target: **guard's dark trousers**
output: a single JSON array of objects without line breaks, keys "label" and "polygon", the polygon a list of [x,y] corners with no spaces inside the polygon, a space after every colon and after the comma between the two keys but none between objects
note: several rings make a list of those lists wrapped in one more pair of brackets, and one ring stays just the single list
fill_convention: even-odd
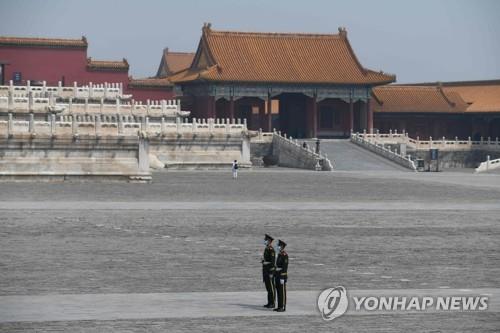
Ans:
[{"label": "guard's dark trousers", "polygon": [[275,281],[277,293],[278,304],[278,308],[285,310],[286,310],[286,303],[287,299],[286,290],[286,279],[285,282],[282,284],[280,284],[280,280],[278,276]]},{"label": "guard's dark trousers", "polygon": [[275,290],[274,279],[272,275],[272,274],[263,273],[263,278],[267,292],[268,304],[270,305],[274,305],[275,303]]}]

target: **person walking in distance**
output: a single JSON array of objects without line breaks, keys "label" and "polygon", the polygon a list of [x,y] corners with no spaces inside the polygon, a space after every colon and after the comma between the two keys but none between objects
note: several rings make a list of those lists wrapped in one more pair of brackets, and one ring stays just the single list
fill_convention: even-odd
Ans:
[{"label": "person walking in distance", "polygon": [[287,244],[283,240],[278,240],[278,250],[279,252],[276,260],[275,277],[275,282],[277,293],[278,303],[278,307],[274,311],[280,312],[284,312],[286,309],[287,294],[286,287],[287,280],[288,260],[288,255],[284,250]]},{"label": "person walking in distance", "polygon": [[263,307],[270,308],[275,308],[275,287],[274,282],[275,260],[275,251],[272,245],[274,239],[270,235],[266,234],[264,241],[265,247],[264,252],[262,260],[263,276],[263,281],[265,285],[267,293],[267,304]]},{"label": "person walking in distance", "polygon": [[232,164],[232,169],[233,179],[236,179],[237,178],[238,168],[238,161],[236,160],[234,160]]}]

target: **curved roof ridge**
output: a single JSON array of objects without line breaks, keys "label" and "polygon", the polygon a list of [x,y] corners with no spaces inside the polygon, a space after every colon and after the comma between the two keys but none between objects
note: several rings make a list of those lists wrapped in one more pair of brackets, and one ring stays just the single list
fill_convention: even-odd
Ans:
[{"label": "curved roof ridge", "polygon": [[283,32],[261,32],[231,31],[215,30],[211,30],[210,34],[211,33],[217,35],[217,34],[222,35],[232,35],[236,36],[240,35],[243,36],[260,37],[264,38],[272,36],[273,37],[284,37],[291,38],[289,37],[312,38],[341,38],[340,34],[331,34],[309,33]]},{"label": "curved roof ridge", "polygon": [[390,84],[392,85],[387,85],[379,86],[373,89],[401,89],[399,90],[407,89],[405,90],[412,89],[431,90],[435,90],[438,88],[435,86],[410,86],[406,85]]}]

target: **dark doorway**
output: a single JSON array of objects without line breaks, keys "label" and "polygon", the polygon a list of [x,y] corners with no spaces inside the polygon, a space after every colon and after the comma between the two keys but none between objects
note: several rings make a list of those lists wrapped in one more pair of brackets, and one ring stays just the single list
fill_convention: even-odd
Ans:
[{"label": "dark doorway", "polygon": [[307,127],[306,106],[307,96],[297,93],[284,93],[279,96],[279,114],[278,119],[279,129],[284,133],[295,138],[303,138],[307,136]]},{"label": "dark doorway", "polygon": [[339,99],[326,99],[318,103],[318,137],[329,138],[341,138],[348,137],[350,132],[349,115],[349,104]]}]

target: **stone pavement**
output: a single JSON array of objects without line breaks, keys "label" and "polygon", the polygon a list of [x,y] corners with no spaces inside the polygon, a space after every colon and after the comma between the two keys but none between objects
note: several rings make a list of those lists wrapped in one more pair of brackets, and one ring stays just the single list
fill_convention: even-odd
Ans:
[{"label": "stone pavement", "polygon": [[[278,313],[262,307],[262,300],[266,297],[264,292],[201,292],[195,293],[99,294],[53,295],[31,296],[0,296],[0,323],[23,322],[77,321],[86,320],[112,320],[174,318],[199,318],[277,316],[285,317],[292,316],[312,316],[317,315],[317,299],[319,292],[315,291],[292,291],[287,295],[290,305],[285,313]],[[403,295],[421,297],[429,295],[447,297],[460,295],[478,297],[482,295],[489,297],[487,313],[500,313],[500,289],[479,289],[475,290],[443,289],[429,289],[403,290],[391,289],[389,290],[349,290],[350,297]],[[346,315],[374,315],[367,310],[355,310],[355,304],[350,303]],[[395,312],[381,309],[377,314],[393,314],[406,315],[410,313],[420,313],[416,310]],[[439,310],[432,308],[425,313],[446,312],[450,310]]]},{"label": "stone pavement", "polygon": [[[154,174],[154,184],[92,183],[0,183],[0,316],[11,318],[54,311],[54,307],[34,305],[39,301],[72,298],[77,306],[82,299],[88,299],[88,310],[101,317],[82,319],[79,307],[69,307],[60,318],[47,317],[41,321],[26,317],[0,324],[0,331],[11,332],[37,331],[136,332],[164,331],[251,332],[271,329],[276,332],[330,331],[361,332],[441,331],[445,332],[498,331],[500,324],[498,313],[429,314],[347,316],[325,323],[307,300],[328,286],[343,285],[350,290],[399,289],[498,289],[500,285],[500,222],[500,176],[459,173],[418,174],[405,172],[345,172],[321,173],[281,169],[241,170],[238,181],[233,181],[229,171],[171,171]],[[287,240],[290,259],[289,310],[286,317],[270,315],[260,309],[262,292],[260,265],[261,241],[264,231]],[[194,304],[191,299],[208,294],[208,309],[200,304],[200,312],[183,318],[180,313]],[[232,293],[239,296],[222,304],[216,301]],[[119,297],[134,300],[136,307],[128,308]],[[162,313],[165,308],[172,309],[171,316]],[[12,312],[14,302],[20,310]]]}]

